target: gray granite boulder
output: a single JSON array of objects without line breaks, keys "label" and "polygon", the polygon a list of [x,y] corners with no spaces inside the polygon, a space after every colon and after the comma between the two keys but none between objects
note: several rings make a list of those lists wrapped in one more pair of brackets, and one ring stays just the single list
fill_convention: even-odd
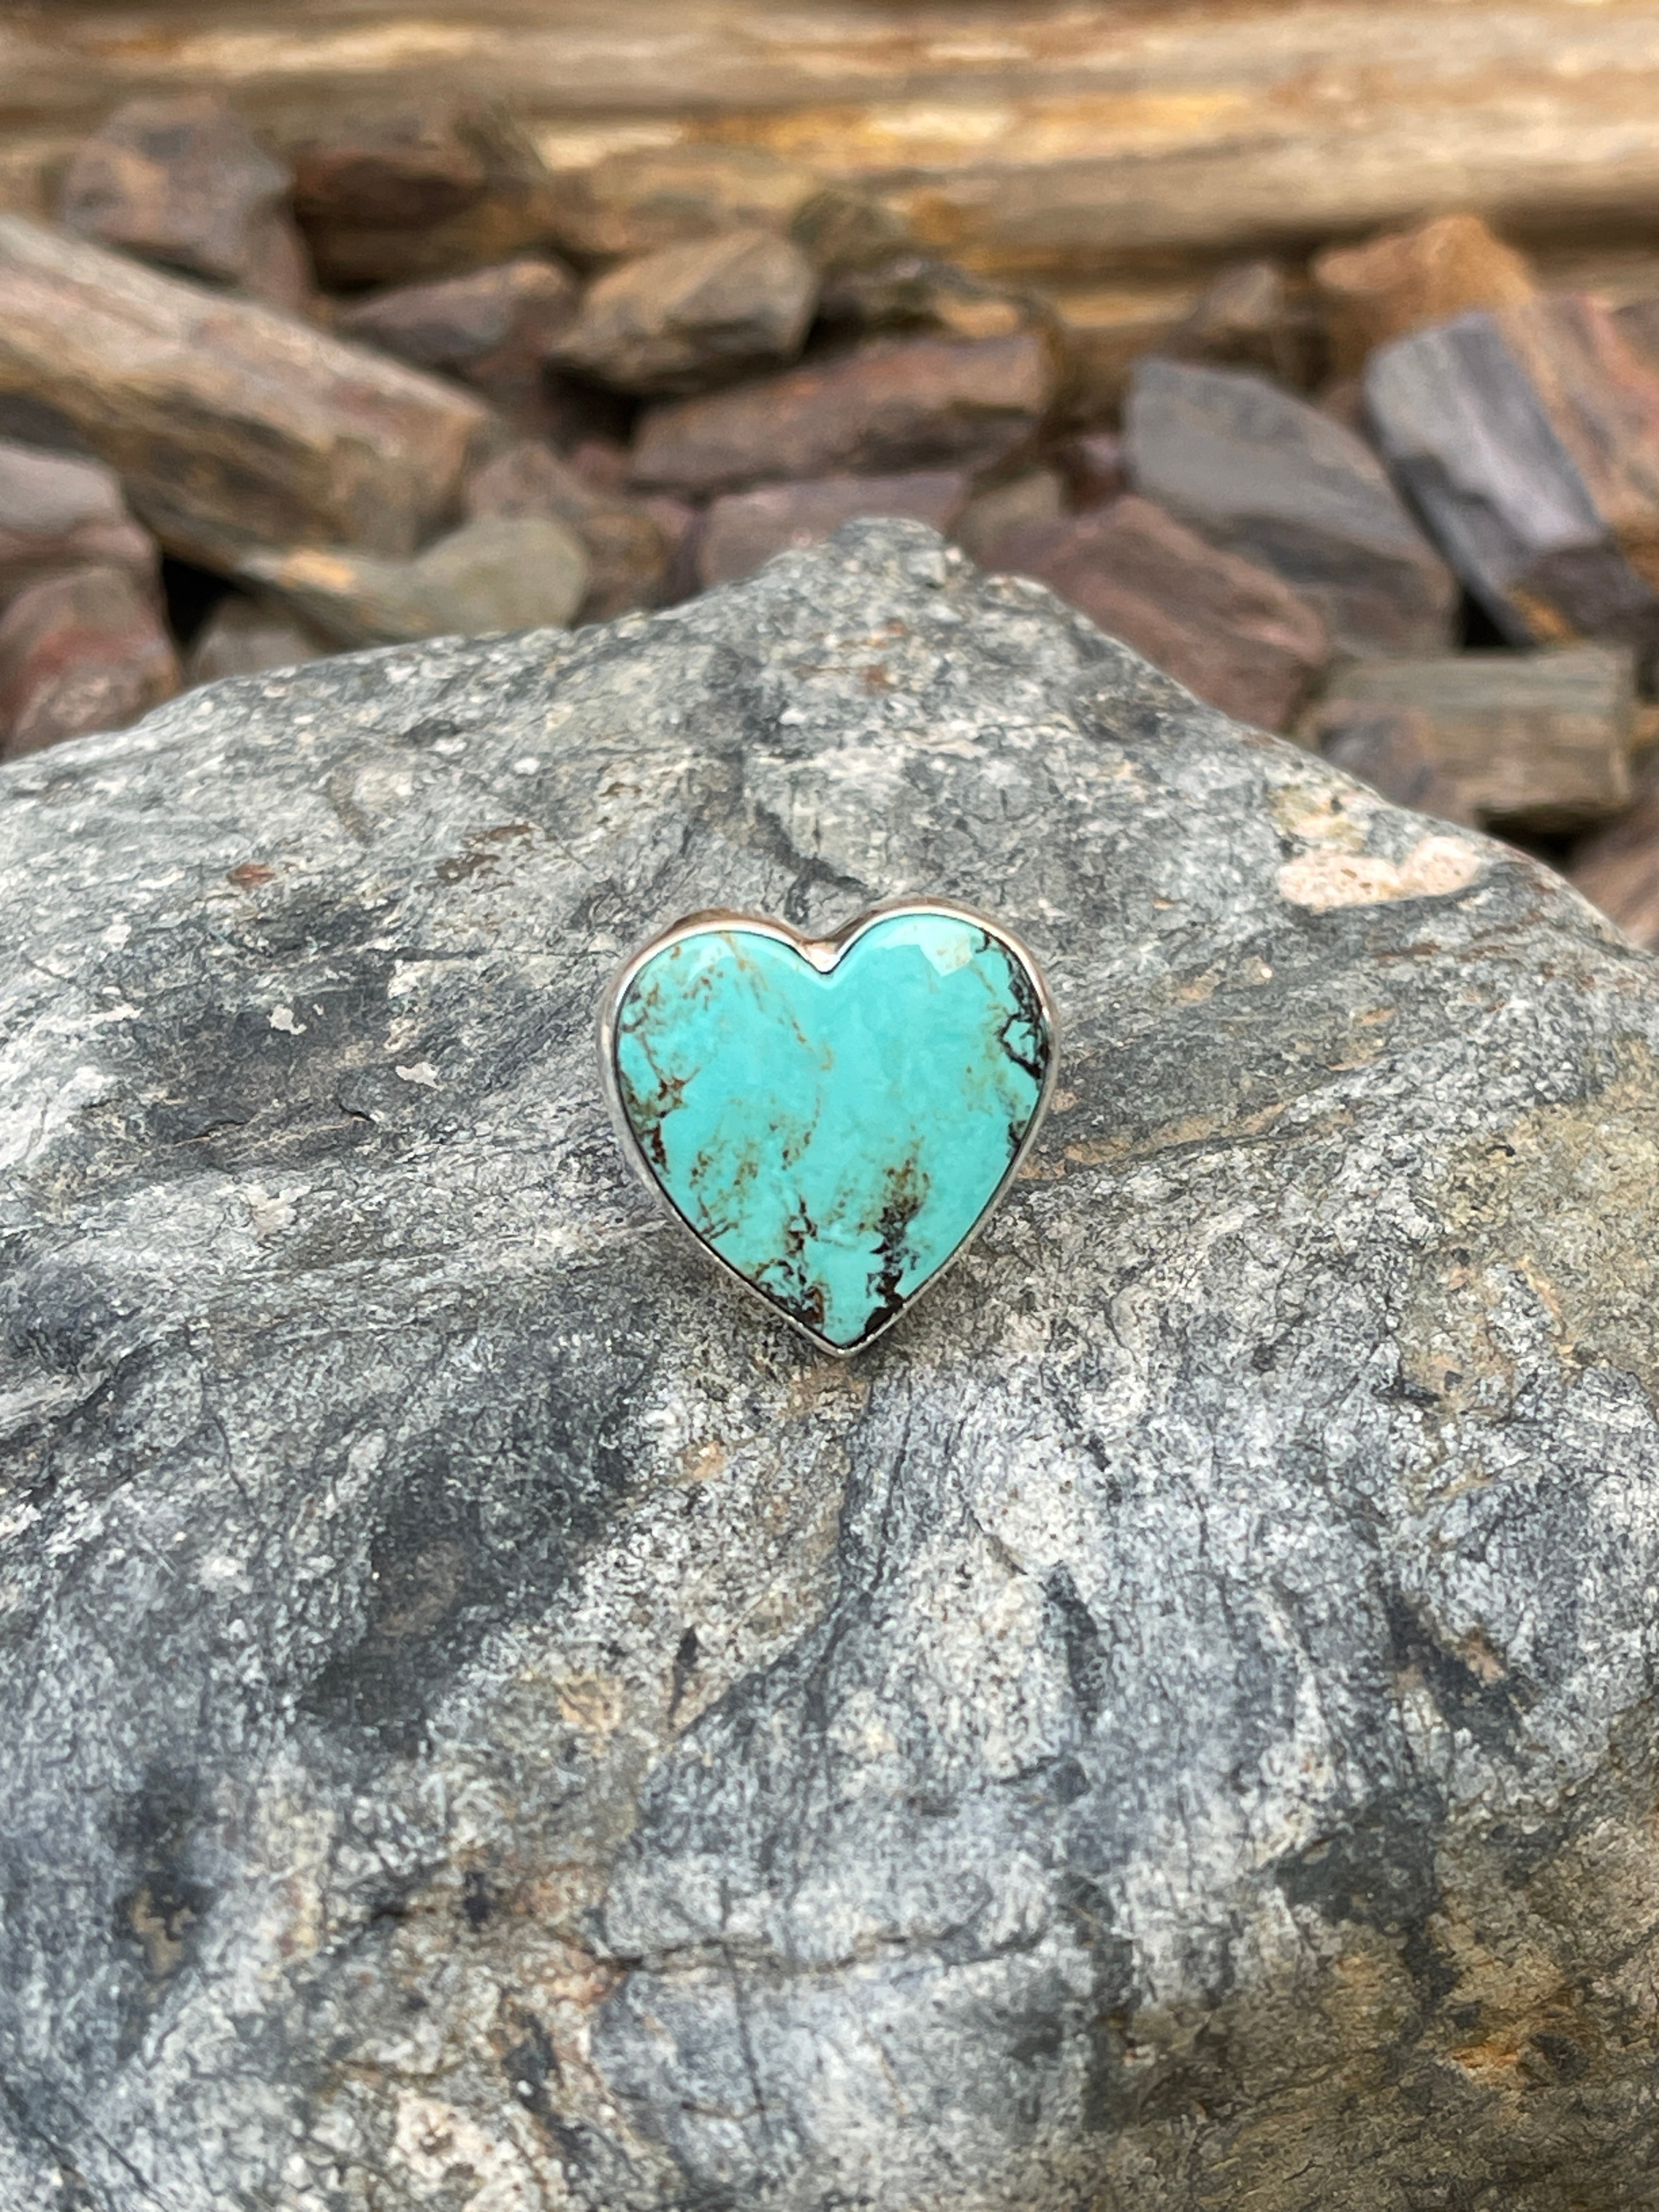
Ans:
[{"label": "gray granite boulder", "polygon": [[[5,1034],[0,1621],[0,2203],[62,2212],[1623,2212],[1656,2201],[1659,1894],[1654,1667],[1659,1637],[1659,971],[1534,863],[1390,807],[1307,755],[1228,724],[1029,583],[983,579],[922,526],[868,522],[673,612],[580,632],[396,647],[222,684],[0,776]],[[590,1024],[611,963],[665,919],[724,902],[830,928],[881,895],[930,889],[988,905],[1046,959],[1068,1034],[1055,1112],[1002,1214],[970,1258],[868,1357],[830,1363],[714,1276],[625,1175],[600,1110]]]}]

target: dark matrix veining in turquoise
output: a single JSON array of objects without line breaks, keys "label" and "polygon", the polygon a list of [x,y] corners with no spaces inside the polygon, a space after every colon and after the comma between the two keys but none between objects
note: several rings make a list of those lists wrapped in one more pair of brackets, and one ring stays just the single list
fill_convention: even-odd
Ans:
[{"label": "dark matrix veining in turquoise", "polygon": [[826,1345],[849,1351],[890,1322],[969,1237],[1006,1181],[1042,1105],[1054,1044],[1040,984],[1025,958],[984,924],[952,912],[925,909],[883,914],[860,929],[826,973],[784,937],[725,916],[676,934],[638,965],[614,1011],[614,1072],[622,1110],[645,1162],[678,1212],[729,1267]]}]

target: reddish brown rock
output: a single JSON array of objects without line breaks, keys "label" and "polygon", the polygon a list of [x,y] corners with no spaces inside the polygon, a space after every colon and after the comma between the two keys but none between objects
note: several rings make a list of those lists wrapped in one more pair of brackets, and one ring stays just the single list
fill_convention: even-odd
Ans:
[{"label": "reddish brown rock", "polygon": [[[553,180],[553,239],[583,263],[610,264],[750,224],[785,231],[804,218],[801,242],[821,267],[824,261],[813,252],[813,239],[843,250],[854,228],[846,200],[820,205],[824,189],[821,178],[760,148],[719,144],[691,144],[613,154],[586,167],[559,175]],[[867,217],[862,235],[872,235]]]},{"label": "reddish brown rock", "polygon": [[1468,213],[1446,216],[1407,231],[1387,234],[1355,247],[1333,249],[1316,257],[1311,270],[1326,314],[1333,372],[1340,377],[1357,373],[1373,348],[1473,310],[1497,308],[1528,301],[1537,289],[1525,258],[1502,242],[1479,216]]},{"label": "reddish brown rock", "polygon": [[1480,813],[1466,787],[1438,759],[1433,725],[1423,710],[1405,706],[1354,706],[1314,726],[1322,752],[1332,763],[1367,783],[1392,803],[1446,820],[1475,824]]},{"label": "reddish brown rock", "polygon": [[396,556],[412,552],[456,510],[462,476],[496,425],[477,398],[257,304],[216,294],[15,216],[0,217],[0,393],[45,401],[120,476],[132,508],[170,550],[228,569],[247,544],[332,544]]},{"label": "reddish brown rock", "polygon": [[769,485],[720,498],[711,505],[697,549],[697,580],[702,588],[748,575],[779,551],[820,542],[848,520],[863,516],[900,516],[923,521],[945,532],[951,529],[963,509],[969,486],[961,473],[938,471],[884,477],[843,477]]},{"label": "reddish brown rock", "polygon": [[308,255],[289,212],[293,173],[255,139],[234,112],[210,97],[133,100],[118,109],[78,149],[64,175],[58,199],[58,220],[78,234],[164,267],[240,290],[292,311],[302,307],[313,289]]},{"label": "reddish brown rock", "polygon": [[118,477],[103,464],[0,441],[0,604],[26,585],[52,572],[71,568],[106,565],[125,568],[153,590],[159,565],[156,544],[133,520],[125,505]]},{"label": "reddish brown rock", "polygon": [[497,106],[458,94],[410,105],[356,112],[349,127],[296,134],[288,143],[295,173],[295,208],[323,283],[333,287],[422,282],[500,263],[525,248],[554,242],[552,182],[532,142]]},{"label": "reddish brown rock", "polygon": [[650,409],[642,420],[635,453],[635,480],[640,486],[695,496],[737,490],[772,478],[813,478],[835,473],[875,474],[942,468],[975,472],[1010,459],[1032,438],[1054,395],[1050,356],[1040,339],[1024,335],[957,344],[934,338],[874,340],[850,352],[726,392]]},{"label": "reddish brown rock", "polygon": [[1558,643],[1575,637],[1626,639],[1652,650],[1659,628],[1659,384],[1604,306],[1584,296],[1555,295],[1489,313],[1475,312],[1386,345],[1370,356],[1365,374],[1366,410],[1381,448],[1447,556],[1504,634],[1517,643]]},{"label": "reddish brown rock", "polygon": [[591,573],[577,619],[585,622],[607,620],[630,610],[659,605],[666,594],[672,556],[690,520],[690,510],[678,510],[684,519],[671,534],[647,505],[598,488],[569,462],[538,441],[525,441],[507,449],[484,467],[466,487],[466,510],[470,518],[551,519],[570,526],[580,538],[588,556]]},{"label": "reddish brown rock", "polygon": [[179,660],[149,592],[127,568],[100,565],[69,572],[34,584],[17,594],[0,620],[0,757],[14,758],[78,735],[124,727],[179,690]]},{"label": "reddish brown rock", "polygon": [[697,392],[788,362],[799,353],[811,319],[818,286],[815,270],[800,249],[775,231],[747,227],[704,240],[692,240],[624,264],[595,283],[557,352],[564,365],[626,392],[655,395]]},{"label": "reddish brown rock", "polygon": [[333,327],[341,337],[362,342],[416,367],[456,376],[483,393],[501,414],[529,431],[546,428],[552,401],[546,386],[546,372],[556,343],[565,335],[580,308],[580,288],[565,266],[545,257],[526,256],[494,268],[429,283],[394,288],[342,307]]},{"label": "reddish brown rock", "polygon": [[1212,547],[1146,500],[1131,494],[1096,512],[1011,534],[1001,548],[1007,568],[1037,578],[1206,701],[1243,721],[1276,731],[1288,727],[1327,659],[1326,632],[1318,614],[1273,574]]},{"label": "reddish brown rock", "polygon": [[1486,653],[1355,663],[1340,671],[1310,720],[1310,732],[1326,755],[1406,804],[1421,804],[1389,776],[1407,775],[1407,737],[1439,785],[1457,793],[1457,801],[1432,808],[1462,818],[1544,834],[1570,833],[1616,815],[1629,803],[1635,696],[1633,659],[1627,647],[1587,645],[1543,653]]},{"label": "reddish brown rock", "polygon": [[1633,807],[1621,819],[1577,846],[1567,873],[1573,884],[1637,943],[1650,951],[1659,951],[1659,791],[1650,777]]}]

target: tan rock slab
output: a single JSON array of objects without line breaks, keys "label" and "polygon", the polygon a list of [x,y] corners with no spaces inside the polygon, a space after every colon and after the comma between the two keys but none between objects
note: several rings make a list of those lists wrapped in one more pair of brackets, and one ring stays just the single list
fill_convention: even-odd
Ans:
[{"label": "tan rock slab", "polygon": [[635,482],[641,487],[694,496],[739,489],[769,479],[897,472],[942,467],[976,471],[1011,459],[1035,434],[1054,393],[1054,374],[1048,352],[1037,337],[1024,334],[964,344],[933,338],[872,340],[847,353],[722,392],[650,408],[641,422],[634,464]]},{"label": "tan rock slab", "polygon": [[1334,374],[1356,374],[1372,348],[1473,309],[1492,309],[1522,303],[1534,297],[1537,287],[1527,258],[1498,237],[1480,216],[1470,212],[1448,215],[1403,232],[1389,233],[1358,246],[1329,249],[1315,258],[1311,272],[1327,319]]},{"label": "tan rock slab", "polygon": [[1635,716],[1633,656],[1623,647],[1589,645],[1534,654],[1474,653],[1435,659],[1361,662],[1340,671],[1311,719],[1311,732],[1323,752],[1402,804],[1421,803],[1409,794],[1412,750],[1437,782],[1455,790],[1457,800],[1425,807],[1462,818],[1548,833],[1576,830],[1616,815],[1631,799],[1630,757]]},{"label": "tan rock slab", "polygon": [[0,619],[0,758],[15,758],[76,736],[126,726],[179,689],[179,662],[149,591],[125,568],[102,564],[48,577],[18,593]]},{"label": "tan rock slab", "polygon": [[394,556],[411,553],[454,512],[464,470],[493,429],[482,402],[414,370],[250,301],[235,300],[134,264],[124,257],[16,216],[0,216],[0,393],[47,403],[120,477],[132,508],[170,550],[212,566],[231,564],[244,546],[300,542],[349,546]]},{"label": "tan rock slab", "polygon": [[551,161],[580,173],[603,155],[769,157],[878,191],[926,232],[929,248],[988,272],[1071,281],[1109,277],[1126,266],[1297,252],[1467,207],[1519,239],[1597,240],[1649,222],[1659,183],[1659,8],[1655,0],[1395,0],[1199,1],[1189,6],[1079,6],[1075,0],[965,0],[920,11],[909,0],[781,11],[774,1],[483,0],[436,9],[428,1],[128,0],[119,11],[52,0],[14,0],[0,26],[0,69],[9,118],[50,149],[135,93],[234,88],[256,128],[289,108],[360,110],[367,98],[423,98],[435,82],[517,102]]}]

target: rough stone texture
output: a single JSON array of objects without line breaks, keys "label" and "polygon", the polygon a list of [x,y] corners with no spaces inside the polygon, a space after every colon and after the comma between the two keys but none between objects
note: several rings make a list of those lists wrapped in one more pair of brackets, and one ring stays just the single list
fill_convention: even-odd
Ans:
[{"label": "rough stone texture", "polygon": [[1624,638],[1650,647],[1659,635],[1659,602],[1651,586],[1659,567],[1659,386],[1605,309],[1589,300],[1547,298],[1495,313],[1475,312],[1377,349],[1367,362],[1364,383],[1367,408],[1381,447],[1448,558],[1505,635],[1518,643],[1553,643],[1575,636]]},{"label": "rough stone texture", "polygon": [[252,302],[222,296],[17,216],[0,216],[0,392],[48,406],[120,474],[131,504],[169,549],[220,567],[246,543],[336,542],[394,556],[411,552],[453,509],[462,474],[492,432],[492,420],[477,398]]},{"label": "rough stone texture", "polygon": [[[1460,795],[1459,805],[1431,809],[1553,835],[1579,830],[1620,813],[1631,799],[1630,756],[1634,726],[1634,670],[1628,648],[1583,646],[1535,655],[1480,652],[1422,661],[1392,660],[1352,664],[1340,672],[1311,719],[1322,750],[1350,771],[1379,781],[1351,750],[1381,712],[1416,716],[1415,733],[1427,761]],[[1406,801],[1406,791],[1383,783],[1388,796]]]},{"label": "rough stone texture", "polygon": [[12,758],[90,732],[117,730],[134,721],[179,689],[179,670],[174,647],[161,620],[152,587],[128,567],[104,565],[78,568],[46,578],[18,592],[0,619],[0,758]]},{"label": "rough stone texture", "polygon": [[647,488],[696,495],[740,489],[770,478],[947,468],[984,469],[1006,461],[1032,437],[1053,394],[1052,366],[1042,341],[1029,333],[962,344],[935,338],[875,339],[847,353],[726,392],[653,407],[642,417],[635,460],[635,481]]},{"label": "rough stone texture", "polygon": [[763,486],[714,501],[698,533],[696,551],[697,583],[701,588],[747,576],[779,551],[817,543],[855,517],[908,517],[945,532],[957,522],[968,497],[969,481],[959,474],[939,470],[886,477],[841,477],[811,482]]},{"label": "rough stone texture", "polygon": [[0,440],[0,605],[25,583],[58,568],[105,564],[127,568],[154,586],[159,562],[155,541],[135,523],[125,505],[118,476],[97,462]]},{"label": "rough stone texture", "polygon": [[331,286],[415,283],[450,276],[502,260],[522,248],[552,242],[552,184],[534,144],[500,105],[461,94],[398,101],[352,100],[349,116],[319,130],[313,103],[306,103],[301,123],[285,139],[295,173],[295,207],[323,283]]},{"label": "rough stone texture", "polygon": [[1498,239],[1478,216],[1465,213],[1445,216],[1406,232],[1386,234],[1357,246],[1334,248],[1316,256],[1310,270],[1325,313],[1335,374],[1356,374],[1373,348],[1472,310],[1497,308],[1528,301],[1535,295],[1536,284],[1526,258]]},{"label": "rough stone texture", "polygon": [[584,602],[591,572],[584,545],[569,526],[555,518],[480,515],[436,542],[414,561],[392,562],[309,547],[246,556],[240,572],[245,580],[275,596],[325,635],[345,646],[409,641],[453,633],[475,634],[568,623]]},{"label": "rough stone texture", "polygon": [[374,346],[416,367],[458,376],[480,392],[504,415],[529,431],[549,426],[552,404],[544,384],[550,353],[578,311],[580,292],[571,272],[547,257],[524,256],[493,268],[425,284],[394,287],[346,306],[337,314],[334,326],[339,335]]},{"label": "rough stone texture", "polygon": [[654,396],[696,392],[784,364],[799,355],[812,316],[818,282],[811,264],[798,246],[769,228],[744,228],[721,235],[672,246],[625,264],[598,280],[584,301],[580,319],[561,343],[558,357],[565,366],[624,392]]},{"label": "rough stone texture", "polygon": [[67,168],[58,195],[58,216],[67,228],[84,237],[210,282],[230,285],[291,311],[300,309],[313,291],[310,259],[289,212],[293,173],[259,143],[234,112],[212,98],[189,97],[125,102],[79,148]]},{"label": "rough stone texture", "polygon": [[[1029,585],[983,581],[915,525],[881,524],[672,615],[582,635],[398,649],[193,694],[134,732],[58,751],[0,779],[7,1024],[3,1917],[4,2201],[149,2212],[867,2207],[880,2212],[1369,2212],[1401,2204],[1626,2212],[1652,2197],[1656,1866],[1658,977],[1534,863],[1390,811],[1310,757],[1234,730]],[[1067,1037],[1056,1111],[986,1243],[870,1358],[835,1370],[712,1279],[622,1169],[598,1099],[590,1020],[610,964],[667,917],[719,901],[832,927],[879,895],[920,888],[987,902],[1048,964]]]},{"label": "rough stone texture", "polygon": [[1328,639],[1320,615],[1273,574],[1212,546],[1148,501],[1128,495],[1106,507],[1058,522],[1036,522],[1001,529],[982,551],[1011,572],[1040,580],[1222,710],[1267,729],[1284,729],[1291,722],[1327,660]]},{"label": "rough stone texture", "polygon": [[1434,652],[1449,646],[1457,595],[1454,576],[1410,517],[1375,453],[1341,425],[1257,376],[1151,358],[1133,371],[1125,416],[1126,463],[1135,488],[1214,543],[1276,573],[1321,612],[1336,651],[1354,654]]}]

